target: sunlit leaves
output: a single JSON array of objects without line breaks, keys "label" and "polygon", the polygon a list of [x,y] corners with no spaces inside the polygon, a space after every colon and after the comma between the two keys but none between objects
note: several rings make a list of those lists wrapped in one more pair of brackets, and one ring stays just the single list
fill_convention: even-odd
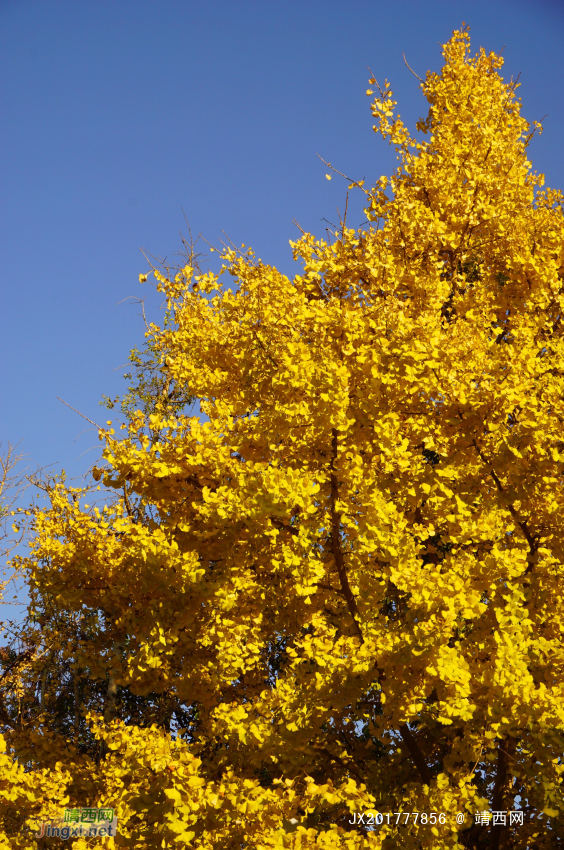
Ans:
[{"label": "sunlit leaves", "polygon": [[[71,649],[77,665],[101,678],[110,672],[125,695],[166,697],[170,716],[157,728],[122,709],[115,727],[95,726],[106,760],[97,763],[87,748],[65,767],[99,798],[119,800],[129,846],[394,848],[477,846],[469,828],[478,809],[523,805],[541,818],[505,834],[511,846],[550,848],[560,827],[564,697],[562,491],[564,396],[562,304],[564,225],[561,194],[546,189],[526,157],[530,133],[512,84],[502,81],[500,57],[482,51],[472,58],[466,29],[444,46],[445,66],[421,85],[430,110],[413,137],[401,121],[388,83],[372,104],[378,132],[395,145],[401,164],[394,175],[380,178],[367,195],[368,226],[355,228],[346,221],[324,241],[306,233],[291,246],[302,267],[294,279],[234,248],[224,250],[222,273],[155,273],[168,304],[167,325],[148,331],[149,371],[136,359],[141,390],[130,398],[124,432],[103,431],[106,466],[94,475],[116,493],[113,503],[91,510],[63,484],[51,490],[51,508],[37,512],[31,556],[22,562],[38,605],[47,597],[75,616],[84,608],[102,614],[96,635]],[[447,812],[447,824],[362,832],[349,824],[350,811]],[[184,399],[196,396],[207,421],[172,403],[139,403],[155,398],[149,375]],[[174,712],[190,726],[175,736]]]}]

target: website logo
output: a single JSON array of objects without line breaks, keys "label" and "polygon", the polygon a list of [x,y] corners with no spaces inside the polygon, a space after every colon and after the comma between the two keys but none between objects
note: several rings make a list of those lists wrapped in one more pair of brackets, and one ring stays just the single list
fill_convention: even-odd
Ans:
[{"label": "website logo", "polygon": [[65,809],[61,819],[42,822],[39,826],[39,830],[36,834],[36,838],[49,837],[56,837],[64,840],[81,837],[115,837],[117,833],[118,821],[113,808],[104,807],[100,808],[85,807],[79,808]]}]

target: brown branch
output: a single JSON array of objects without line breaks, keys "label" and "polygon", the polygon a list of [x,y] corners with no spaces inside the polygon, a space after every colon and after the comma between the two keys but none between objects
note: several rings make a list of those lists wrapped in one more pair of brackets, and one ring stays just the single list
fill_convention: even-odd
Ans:
[{"label": "brown branch", "polygon": [[102,427],[76,409],[66,402],[59,397],[57,397],[58,400],[75,412],[83,418],[90,423],[94,425],[100,430],[104,430]]},{"label": "brown branch", "polygon": [[345,769],[353,773],[360,782],[363,782],[362,777],[358,769],[354,763],[348,759],[346,760],[332,753],[325,747],[314,746],[314,749],[318,752],[323,754],[330,759],[341,765]]},{"label": "brown branch", "polygon": [[273,517],[269,517],[270,521],[275,528],[288,531],[291,535],[295,536],[299,535],[298,529],[292,526],[287,525],[281,520],[277,518]]},{"label": "brown branch", "polygon": [[341,176],[345,178],[351,185],[353,187],[361,188],[366,195],[370,194],[368,190],[363,188],[364,179],[361,181],[356,181],[352,178],[349,177],[324,160],[319,154],[316,154],[321,161],[330,169]]},{"label": "brown branch", "polygon": [[2,692],[0,692],[0,724],[14,730],[16,728],[13,720],[10,716],[6,708]]},{"label": "brown branch", "polygon": [[407,747],[414,762],[423,781],[426,785],[430,785],[432,780],[432,775],[421,750],[415,738],[411,732],[407,724],[403,724],[399,730],[403,740]]},{"label": "brown branch", "polygon": [[123,644],[119,641],[114,641],[112,649],[114,657],[112,666],[110,667],[104,712],[104,722],[109,723],[115,718],[117,707],[117,698],[118,688],[116,678],[116,668],[118,664],[118,655],[121,651]]},{"label": "brown branch", "polygon": [[80,731],[80,706],[79,685],[77,672],[76,669],[73,673],[73,685],[74,707],[74,737],[75,743],[78,743]]},{"label": "brown branch", "polygon": [[[507,782],[507,772],[509,760],[513,755],[516,747],[516,738],[507,738],[506,740],[499,743],[498,752],[496,776],[492,802],[492,811],[502,811],[505,797]],[[496,824],[492,829],[490,837],[490,850],[499,850],[502,837],[506,830],[502,824]]]},{"label": "brown branch", "polygon": [[275,366],[279,371],[280,367],[278,363],[272,356],[261,339],[254,327],[251,326],[251,331],[255,339],[263,350],[265,354],[274,366]]},{"label": "brown branch", "polygon": [[133,513],[129,498],[127,491],[127,485],[125,480],[124,482],[123,489],[124,497],[124,501],[129,518],[133,516]]},{"label": "brown branch", "polygon": [[340,516],[336,509],[336,503],[338,499],[338,484],[335,465],[337,458],[338,443],[337,430],[332,428],[332,449],[330,483],[331,487],[330,503],[331,517],[331,534],[332,550],[343,594],[346,600],[356,631],[361,643],[363,643],[364,639],[357,619],[358,611],[354,597],[349,583],[342,552],[340,536],[341,528]]},{"label": "brown branch", "polygon": [[23,664],[37,660],[37,659],[33,657],[35,649],[33,648],[29,648],[23,652],[9,665],[6,668],[0,676],[0,682],[3,681],[6,676],[19,668]]},{"label": "brown branch", "polygon": [[[521,530],[529,546],[531,555],[535,555],[538,545],[538,538],[532,535],[525,521],[521,519],[512,504],[508,504],[508,509],[512,517]],[[475,439],[472,442],[480,458],[489,469],[489,472],[499,492],[504,493],[504,488],[491,463],[485,457],[479,448]],[[531,564],[525,572],[529,572],[532,568]]]},{"label": "brown branch", "polygon": [[403,55],[404,62],[407,67],[416,78],[423,84],[424,84],[424,82],[413,70],[408,63],[405,56],[405,53],[401,54]]},{"label": "brown branch", "polygon": [[322,589],[330,591],[337,594],[337,595],[341,596],[343,595],[342,591],[339,590],[329,585],[326,585],[322,583],[317,582],[316,586]]}]

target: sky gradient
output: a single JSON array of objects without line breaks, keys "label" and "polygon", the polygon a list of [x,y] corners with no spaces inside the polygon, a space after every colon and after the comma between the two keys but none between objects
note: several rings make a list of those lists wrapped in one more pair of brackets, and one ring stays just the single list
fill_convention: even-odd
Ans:
[{"label": "sky gradient", "polygon": [[0,0],[0,65],[3,131],[0,138],[2,368],[0,372],[0,441],[20,442],[29,463],[80,475],[100,456],[97,436],[81,418],[57,400],[57,395],[95,421],[104,422],[109,414],[98,403],[103,393],[113,396],[124,388],[120,368],[131,348],[144,342],[139,307],[127,296],[145,297],[149,316],[157,320],[159,299],[152,289],[137,282],[147,267],[139,248],[164,257],[180,249],[179,230],[185,230],[182,209],[193,229],[217,244],[223,229],[234,242],[252,245],[263,260],[294,272],[288,240],[297,236],[292,219],[321,236],[343,202],[347,185],[336,179],[328,182],[318,153],[351,176],[372,181],[395,168],[394,152],[374,133],[366,91],[369,65],[379,81],[390,80],[402,117],[410,128],[427,110],[416,79],[403,64],[402,52],[418,75],[441,66],[440,46],[464,20],[470,25],[473,49],[504,50],[506,79],[521,73],[524,115],[531,120],[544,118],[544,133],[530,147],[534,168],[545,173],[548,185],[564,188],[563,137],[564,3],[535,0],[369,2],[341,3],[313,0],[262,2],[151,0]]}]

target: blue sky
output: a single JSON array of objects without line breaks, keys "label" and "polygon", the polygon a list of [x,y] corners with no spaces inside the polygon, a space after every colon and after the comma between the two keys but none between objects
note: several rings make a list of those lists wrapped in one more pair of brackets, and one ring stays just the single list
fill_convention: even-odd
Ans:
[{"label": "blue sky", "polygon": [[30,462],[79,475],[97,458],[99,443],[87,424],[57,400],[57,395],[99,423],[109,415],[98,403],[103,393],[114,396],[125,386],[119,369],[131,348],[144,340],[138,305],[122,299],[147,296],[148,315],[157,317],[159,298],[137,281],[146,266],[138,248],[163,256],[179,250],[184,210],[192,228],[214,242],[224,230],[234,242],[253,245],[262,259],[293,272],[288,240],[297,236],[292,219],[320,235],[343,201],[345,186],[335,178],[329,183],[317,152],[351,176],[372,181],[395,166],[393,152],[373,133],[366,91],[369,65],[379,80],[389,79],[400,103],[400,113],[410,125],[427,111],[416,80],[404,66],[402,52],[419,75],[441,66],[440,45],[463,20],[471,25],[473,48],[499,51],[505,46],[505,77],[521,73],[524,115],[532,120],[546,116],[544,135],[530,146],[535,169],[545,172],[549,186],[564,187],[563,137],[564,3],[535,0],[357,2],[193,0],[0,0],[0,66],[3,132],[0,137],[1,299],[0,441],[21,441]]}]

